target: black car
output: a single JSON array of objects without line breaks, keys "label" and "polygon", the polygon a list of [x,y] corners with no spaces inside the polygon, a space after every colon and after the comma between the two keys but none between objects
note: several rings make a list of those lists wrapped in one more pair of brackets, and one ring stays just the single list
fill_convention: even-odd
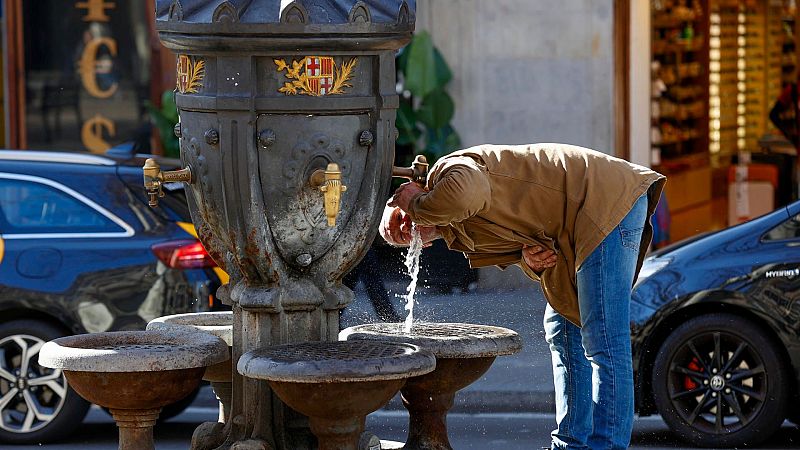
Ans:
[{"label": "black car", "polygon": [[797,423],[800,416],[800,264],[800,201],[751,221],[713,234],[702,235],[656,252],[646,260],[634,290],[631,313],[638,410],[641,415],[659,413],[674,432],[691,444],[709,447],[752,445],[770,437],[787,418]]},{"label": "black car", "polygon": [[169,185],[160,207],[153,209],[148,206],[142,183],[142,159],[119,160],[97,155],[0,150],[0,443],[38,443],[57,439],[76,428],[86,414],[89,405],[69,388],[61,372],[39,366],[37,354],[44,342],[69,334],[121,330],[142,330],[152,318],[168,314],[215,309],[214,292],[226,275],[217,268],[194,235],[182,185]]}]

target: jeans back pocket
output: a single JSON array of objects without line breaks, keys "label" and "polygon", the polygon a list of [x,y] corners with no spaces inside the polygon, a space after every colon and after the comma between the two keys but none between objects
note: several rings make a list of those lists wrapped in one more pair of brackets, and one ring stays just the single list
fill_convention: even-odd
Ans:
[{"label": "jeans back pocket", "polygon": [[638,251],[641,245],[642,234],[644,227],[628,229],[622,228],[621,225],[618,229],[620,233],[621,237],[621,241],[623,246],[628,248],[633,249]]}]

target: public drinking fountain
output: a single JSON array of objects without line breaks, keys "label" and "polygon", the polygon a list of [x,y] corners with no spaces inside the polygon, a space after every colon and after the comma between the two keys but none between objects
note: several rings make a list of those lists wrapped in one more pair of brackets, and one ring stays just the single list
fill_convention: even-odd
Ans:
[{"label": "public drinking fountain", "polygon": [[[153,159],[143,167],[151,205],[156,205],[166,182],[185,182],[191,215],[200,239],[211,256],[232,278],[216,295],[233,309],[232,362],[239,363],[244,354],[282,344],[338,341],[340,311],[352,300],[353,294],[340,280],[363,257],[375,235],[393,172],[396,107],[395,51],[410,41],[415,21],[414,0],[296,0],[156,0],[156,28],[164,45],[178,55],[176,101],[181,119],[174,132],[180,139],[182,170],[164,173]],[[230,425],[224,429],[221,448],[303,450],[317,448],[306,417],[285,405],[256,367],[241,374],[233,371]]]},{"label": "public drinking fountain", "polygon": [[484,325],[457,323],[414,323],[410,332],[406,332],[402,323],[361,325],[348,328],[340,332],[340,338],[349,341],[405,342],[417,345],[432,352],[436,357],[436,369],[430,373],[409,379],[401,390],[403,404],[409,412],[409,428],[407,441],[402,448],[406,450],[452,450],[447,434],[446,417],[453,404],[456,393],[480,378],[490,367],[497,356],[515,354],[522,348],[521,337],[515,332],[506,328]]},{"label": "public drinking fountain", "polygon": [[[393,53],[409,41],[414,28],[414,0],[156,0],[156,27],[165,46],[177,53],[177,103],[180,119],[174,130],[180,141],[182,169],[166,172],[151,158],[142,169],[150,205],[156,207],[167,183],[185,182],[190,211],[199,237],[214,260],[231,276],[216,295],[233,309],[229,315],[185,315],[157,320],[144,332],[104,333],[66,337],[46,344],[39,357],[42,365],[62,369],[75,390],[90,401],[110,408],[120,428],[120,449],[152,449],[152,427],[162,406],[188,395],[204,376],[213,382],[222,403],[220,423],[199,426],[192,441],[192,449],[277,450],[378,450],[381,445],[376,437],[364,432],[365,416],[387,402],[402,386],[415,428],[409,441],[444,428],[444,416],[455,391],[484,373],[496,355],[514,352],[517,335],[492,336],[499,347],[487,353],[475,352],[475,342],[488,342],[466,324],[457,333],[468,332],[469,359],[444,351],[439,338],[427,343],[442,364],[439,377],[425,378],[437,364],[432,352],[405,342],[355,341],[338,342],[340,312],[354,297],[340,280],[361,259],[375,235],[393,175],[424,184],[428,163],[420,156],[410,168],[394,168],[395,112],[398,106]],[[427,415],[424,411],[422,394],[436,399],[436,413]],[[458,382],[442,381],[463,371]],[[230,401],[222,384],[230,380]]]}]

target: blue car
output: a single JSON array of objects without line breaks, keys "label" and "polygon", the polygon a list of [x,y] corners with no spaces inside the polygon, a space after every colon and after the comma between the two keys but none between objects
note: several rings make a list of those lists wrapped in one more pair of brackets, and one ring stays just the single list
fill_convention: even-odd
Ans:
[{"label": "blue car", "polygon": [[751,221],[719,232],[699,236],[656,252],[646,260],[634,290],[631,313],[638,410],[641,415],[659,413],[672,430],[690,444],[707,447],[734,447],[756,444],[770,437],[787,418],[797,423],[800,416],[800,245],[800,201]]},{"label": "blue car", "polygon": [[[182,185],[169,185],[159,208],[149,208],[142,183],[142,158],[117,159],[89,154],[24,151],[0,151],[0,443],[33,444],[56,440],[73,431],[84,418],[89,405],[69,388],[61,371],[44,368],[38,364],[38,351],[45,342],[64,335],[91,332],[144,329],[149,320],[163,315],[221,308],[213,294],[227,275],[216,266],[194,234]],[[165,416],[181,411],[175,408]]]}]

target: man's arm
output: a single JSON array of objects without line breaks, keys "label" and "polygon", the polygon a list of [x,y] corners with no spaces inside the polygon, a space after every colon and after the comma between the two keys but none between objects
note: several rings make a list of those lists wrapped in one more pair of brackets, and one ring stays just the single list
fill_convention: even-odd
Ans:
[{"label": "man's arm", "polygon": [[[429,226],[443,226],[469,218],[488,208],[491,203],[491,189],[488,176],[483,168],[470,158],[462,157],[453,159],[436,177],[432,184],[432,188],[428,191],[405,185],[396,194],[395,204],[406,212],[416,224]],[[404,194],[403,189],[409,189]]]}]

